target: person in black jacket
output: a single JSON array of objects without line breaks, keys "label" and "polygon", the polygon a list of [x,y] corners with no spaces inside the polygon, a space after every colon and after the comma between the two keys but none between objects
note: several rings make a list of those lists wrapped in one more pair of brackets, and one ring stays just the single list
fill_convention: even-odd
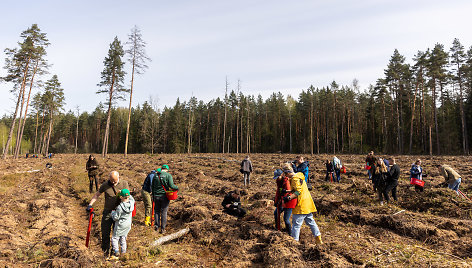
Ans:
[{"label": "person in black jacket", "polygon": [[383,194],[387,202],[391,201],[390,200],[388,194],[391,190],[394,201],[397,201],[396,189],[398,184],[398,180],[400,175],[400,169],[396,163],[395,158],[391,158],[389,162],[393,165],[389,169],[387,178],[387,184],[383,192]]},{"label": "person in black jacket", "polygon": [[332,181],[333,180],[333,176],[334,168],[332,163],[328,160],[327,159],[325,164],[326,166],[326,176],[325,181],[330,181],[330,180]]},{"label": "person in black jacket", "polygon": [[223,212],[224,212],[230,215],[236,216],[239,218],[241,218],[245,216],[246,212],[241,206],[240,198],[240,194],[239,190],[234,190],[225,195],[224,199],[222,203],[223,208]]},{"label": "person in black jacket", "polygon": [[97,192],[98,190],[98,180],[99,168],[99,164],[98,162],[93,155],[89,155],[89,158],[87,162],[86,163],[86,170],[88,171],[89,183],[89,191],[92,192],[93,190],[93,186],[95,180],[95,187]]}]

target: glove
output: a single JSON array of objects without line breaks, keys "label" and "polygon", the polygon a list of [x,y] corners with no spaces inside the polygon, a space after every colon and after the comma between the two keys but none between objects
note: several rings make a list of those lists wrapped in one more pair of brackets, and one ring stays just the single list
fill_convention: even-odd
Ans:
[{"label": "glove", "polygon": [[290,199],[291,201],[290,196],[285,196],[283,199],[284,203],[286,203],[290,201]]},{"label": "glove", "polygon": [[282,193],[280,194],[286,194],[288,191],[287,190],[282,188],[280,192]]},{"label": "glove", "polygon": [[90,212],[92,208],[91,204],[90,206],[89,204],[86,209],[86,212]]}]

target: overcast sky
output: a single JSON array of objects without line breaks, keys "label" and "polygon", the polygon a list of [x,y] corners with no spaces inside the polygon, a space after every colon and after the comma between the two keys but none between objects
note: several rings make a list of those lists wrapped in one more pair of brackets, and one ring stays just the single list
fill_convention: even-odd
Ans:
[{"label": "overcast sky", "polygon": [[[147,53],[152,60],[147,71],[135,79],[133,107],[151,97],[158,98],[160,107],[172,106],[178,97],[186,101],[193,95],[204,101],[224,96],[225,76],[229,79],[230,89],[236,89],[238,78],[242,81],[243,94],[262,95],[265,99],[273,92],[281,92],[297,98],[300,92],[311,84],[321,88],[334,80],[341,84],[350,84],[355,77],[363,89],[380,78],[395,48],[410,61],[416,51],[434,47],[434,43],[442,43],[448,51],[456,36],[467,49],[472,45],[472,15],[472,0],[449,0],[407,1],[403,0],[323,1],[265,1],[249,0],[227,1],[86,1],[2,1],[0,50],[16,47],[21,32],[35,23],[46,33],[50,43],[47,58],[52,67],[44,80],[56,73],[65,91],[66,111],[79,106],[82,111],[92,111],[107,96],[95,94],[109,45],[116,35],[124,44],[132,27],[136,25],[141,29],[143,38],[147,43]],[[0,115],[14,112],[15,101],[10,91],[12,84],[2,83],[0,87]],[[0,56],[0,66],[4,66],[5,53]],[[130,65],[125,65],[126,71],[130,74]],[[1,68],[0,77],[7,73]],[[129,86],[129,76],[125,84]],[[127,106],[122,101],[119,106]]]}]

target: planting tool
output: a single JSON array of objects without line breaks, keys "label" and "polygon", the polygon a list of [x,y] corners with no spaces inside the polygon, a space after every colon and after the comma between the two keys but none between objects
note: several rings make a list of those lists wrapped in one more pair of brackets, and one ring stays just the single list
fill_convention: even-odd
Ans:
[{"label": "planting tool", "polygon": [[94,213],[93,212],[93,208],[90,208],[89,217],[89,221],[87,233],[86,240],[86,244],[85,244],[88,249],[89,243],[89,241],[91,229],[92,221]]},{"label": "planting tool", "polygon": [[151,226],[154,226],[154,216],[155,204],[154,199],[152,203],[152,207],[151,222]]}]

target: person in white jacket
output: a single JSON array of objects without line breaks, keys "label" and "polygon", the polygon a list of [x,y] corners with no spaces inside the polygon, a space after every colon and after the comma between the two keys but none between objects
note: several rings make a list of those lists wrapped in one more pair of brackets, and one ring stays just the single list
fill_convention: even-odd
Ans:
[{"label": "person in white jacket", "polygon": [[126,239],[129,232],[131,228],[132,220],[132,213],[134,208],[135,202],[134,198],[130,194],[129,189],[122,189],[120,192],[121,203],[111,212],[111,216],[115,223],[112,236],[112,247],[114,252],[114,256],[117,257],[119,256],[119,247],[121,244],[121,252],[122,254],[126,253],[127,246]]}]

